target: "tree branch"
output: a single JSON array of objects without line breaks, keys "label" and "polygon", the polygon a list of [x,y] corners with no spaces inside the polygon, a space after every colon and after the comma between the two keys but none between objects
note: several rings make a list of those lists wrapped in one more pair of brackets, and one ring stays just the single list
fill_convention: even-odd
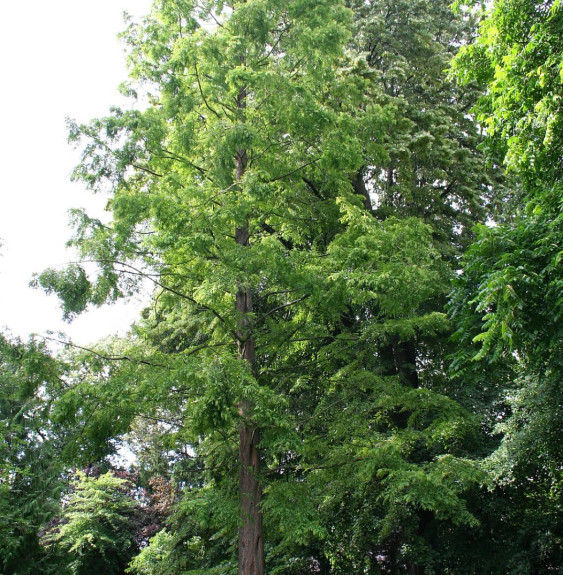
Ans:
[{"label": "tree branch", "polygon": [[197,81],[200,93],[201,96],[206,107],[214,114],[220,119],[221,119],[221,117],[219,113],[210,106],[203,92],[202,86],[201,84],[196,61],[194,61],[194,67]]},{"label": "tree branch", "polygon": [[97,351],[94,349],[79,345],[72,342],[59,339],[52,337],[35,334],[45,340],[50,341],[64,345],[64,346],[88,352],[106,361],[127,361],[138,364],[167,369],[171,369],[168,365],[154,363],[147,360],[133,358],[125,355],[121,356],[116,356],[106,355]]}]

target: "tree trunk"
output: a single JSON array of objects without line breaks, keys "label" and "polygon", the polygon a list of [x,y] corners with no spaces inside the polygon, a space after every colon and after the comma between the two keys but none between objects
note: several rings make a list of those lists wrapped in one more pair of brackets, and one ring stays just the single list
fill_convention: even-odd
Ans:
[{"label": "tree trunk", "polygon": [[[262,516],[260,508],[262,493],[259,477],[259,431],[252,422],[253,408],[252,402],[247,399],[241,399],[238,405],[241,418],[239,433],[239,480],[240,522],[238,549],[238,575],[264,575],[264,558],[262,528]],[[240,315],[238,330],[239,348],[239,357],[247,362],[254,371],[255,356],[254,340],[248,324],[248,314],[252,312],[252,296],[250,287],[239,287],[236,298],[236,308]],[[248,238],[248,231],[245,227],[236,230],[237,242],[247,246]]]},{"label": "tree trunk", "polygon": [[413,339],[404,342],[400,342],[398,336],[393,336],[392,347],[396,370],[402,384],[408,387],[415,389],[419,388],[419,379],[416,364],[416,347]]},{"label": "tree trunk", "polygon": [[[264,558],[262,528],[262,516],[260,508],[262,489],[259,478],[259,431],[252,422],[253,410],[253,403],[245,398],[240,398],[238,406],[241,419],[239,434],[239,480],[240,522],[238,546],[238,575],[264,575]],[[253,312],[252,291],[248,284],[241,283],[238,287],[236,297],[236,310],[239,317],[237,329],[238,349],[239,357],[248,363],[252,373],[255,369],[255,346],[248,315]],[[240,182],[244,176],[248,160],[247,150],[241,148],[235,155],[236,183]],[[248,246],[250,234],[248,224],[235,229],[235,242],[242,246]],[[241,88],[237,100],[237,108],[242,111],[246,106],[246,88]]]},{"label": "tree trunk", "polygon": [[364,205],[367,211],[373,214],[373,208],[372,203],[369,192],[367,188],[365,183],[364,176],[365,168],[361,168],[356,174],[352,182],[355,191],[358,195],[362,196]]},{"label": "tree trunk", "polygon": [[240,457],[239,480],[240,514],[241,525],[239,530],[238,555],[238,575],[264,575],[264,556],[262,530],[262,517],[260,506],[262,491],[258,476],[259,468],[259,452],[258,447],[259,433],[255,426],[247,423],[244,418],[252,412],[252,404],[247,401],[240,401],[239,407],[243,420],[241,424],[239,435],[239,451]]},{"label": "tree trunk", "polygon": [[408,575],[424,575],[424,568],[421,566],[414,563],[408,563],[407,565],[407,569]]}]

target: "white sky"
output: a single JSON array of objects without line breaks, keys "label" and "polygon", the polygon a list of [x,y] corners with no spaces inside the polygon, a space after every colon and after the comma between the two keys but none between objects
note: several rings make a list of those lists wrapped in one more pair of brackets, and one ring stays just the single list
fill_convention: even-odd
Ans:
[{"label": "white sky", "polygon": [[70,183],[70,172],[78,160],[78,152],[68,145],[65,118],[70,117],[83,121],[106,114],[110,105],[121,102],[116,86],[127,77],[123,47],[115,36],[124,28],[122,14],[145,15],[150,9],[151,0],[2,0],[0,4],[0,236],[3,245],[0,249],[0,328],[6,326],[13,334],[26,338],[29,334],[50,331],[65,331],[78,343],[85,344],[127,328],[136,316],[138,305],[116,305],[88,312],[70,324],[62,322],[57,298],[27,287],[32,275],[48,267],[61,265],[72,259],[72,252],[65,250],[65,243],[71,235],[67,212],[69,208],[99,206],[105,204],[105,198],[93,196],[80,183]]}]

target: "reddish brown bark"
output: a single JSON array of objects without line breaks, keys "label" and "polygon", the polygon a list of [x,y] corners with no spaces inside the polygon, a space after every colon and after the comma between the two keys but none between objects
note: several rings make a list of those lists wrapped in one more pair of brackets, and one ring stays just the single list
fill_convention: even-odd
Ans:
[{"label": "reddish brown bark", "polygon": [[[239,434],[239,492],[240,504],[239,555],[239,564],[238,571],[239,575],[264,575],[264,557],[262,531],[262,516],[260,508],[262,489],[259,479],[259,433],[252,421],[253,409],[252,402],[247,399],[243,399],[238,402],[241,419]],[[254,369],[255,357],[254,341],[248,320],[248,315],[253,309],[251,288],[240,286],[236,296],[236,308],[240,316],[237,336],[239,341],[239,357],[247,362],[252,370]],[[236,229],[235,237],[240,245],[247,245],[249,236],[247,228]]]},{"label": "reddish brown bark", "polygon": [[[238,546],[238,575],[264,575],[264,557],[261,508],[262,488],[259,478],[259,431],[252,422],[253,408],[252,402],[247,399],[241,399],[238,406],[241,419],[239,434],[239,480],[240,522]],[[253,372],[255,367],[255,344],[248,316],[253,312],[252,293],[250,286],[242,283],[238,287],[236,298],[236,310],[239,317],[237,331],[239,357],[247,362]],[[247,166],[248,158],[246,150],[242,149],[237,151],[235,158],[236,178],[237,183],[242,180]],[[248,246],[250,236],[248,224],[235,229],[235,240],[238,245]],[[237,99],[237,107],[242,110],[246,104],[246,90],[242,88]]]},{"label": "reddish brown bark", "polygon": [[[262,531],[262,516],[260,508],[262,489],[258,476],[259,468],[258,430],[252,425],[245,424],[243,419],[239,434],[239,451],[240,457],[239,480],[240,512],[241,525],[239,531],[239,540],[238,575],[264,575],[264,555]],[[243,417],[253,410],[250,402],[240,401],[239,408]]]}]

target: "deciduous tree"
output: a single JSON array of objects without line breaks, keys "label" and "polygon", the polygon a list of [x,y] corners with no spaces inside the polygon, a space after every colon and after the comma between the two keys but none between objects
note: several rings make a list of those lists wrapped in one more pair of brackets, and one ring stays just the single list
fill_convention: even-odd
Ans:
[{"label": "deciduous tree", "polygon": [[[496,494],[506,507],[506,519],[495,524],[501,539],[510,531],[516,534],[503,557],[504,572],[539,573],[556,569],[561,562],[561,444],[560,440],[562,335],[560,321],[563,287],[561,272],[561,257],[563,178],[561,151],[563,143],[563,119],[560,103],[563,92],[561,59],[563,11],[559,1],[539,3],[522,0],[503,0],[492,4],[482,22],[479,40],[464,49],[458,60],[459,73],[466,79],[477,78],[487,82],[488,89],[476,110],[489,135],[488,148],[504,161],[522,183],[521,207],[506,224],[494,227],[481,227],[478,241],[469,251],[451,303],[458,330],[459,349],[456,365],[479,385],[498,365],[511,366],[513,377],[500,392],[507,408],[498,415],[497,432],[503,437],[500,446],[489,458],[495,477]],[[468,356],[479,362],[481,369],[468,368]]]},{"label": "deciduous tree", "polygon": [[122,575],[135,550],[133,513],[137,503],[130,495],[127,481],[117,477],[110,472],[92,478],[79,471],[70,486],[70,492],[64,505],[60,523],[52,526],[43,537],[43,545],[57,547],[62,560],[61,570],[67,568],[69,573],[76,575],[95,572],[110,575]]},{"label": "deciduous tree", "polygon": [[51,419],[53,402],[61,395],[64,386],[62,380],[65,370],[64,364],[51,356],[44,344],[31,340],[27,343],[0,334],[0,423],[2,430],[0,438],[0,572],[24,575],[35,573],[49,573],[53,567],[40,545],[37,533],[58,509],[58,502],[62,487],[60,454],[62,437],[58,432]]},{"label": "deciduous tree", "polygon": [[[71,139],[83,145],[83,160],[74,174],[97,191],[110,193],[111,223],[75,211],[76,235],[72,242],[84,260],[64,271],[46,271],[37,282],[62,297],[67,317],[132,291],[141,277],[155,284],[154,298],[130,342],[98,349],[67,398],[67,413],[82,403],[96,408],[75,410],[91,449],[125,430],[138,413],[167,421],[169,433],[194,454],[172,531],[160,535],[135,568],[158,572],[153,551],[163,549],[178,572],[197,569],[220,573],[263,574],[265,546],[270,567],[280,573],[304,572],[322,565],[336,573],[385,568],[418,572],[432,564],[421,531],[432,521],[475,524],[462,495],[480,476],[465,447],[472,435],[472,417],[444,393],[442,358],[423,343],[433,340],[438,349],[449,324],[442,309],[454,254],[460,248],[467,224],[479,210],[475,197],[480,180],[473,174],[465,187],[458,182],[458,159],[474,167],[471,132],[461,144],[454,141],[470,124],[457,101],[440,122],[438,86],[433,85],[427,115],[417,109],[417,93],[404,78],[409,55],[391,50],[380,63],[376,49],[366,58],[349,48],[353,14],[336,0],[264,0],[198,3],[161,0],[142,24],[131,24],[124,36],[130,49],[131,81],[124,89],[131,95],[146,93],[146,109],[114,109],[108,117],[80,126],[71,124]],[[358,545],[349,520],[360,508],[376,510],[376,527]],[[427,46],[437,68],[447,61],[447,42],[441,39]],[[423,45],[437,27],[412,36]],[[422,85],[431,84],[430,75],[416,74]],[[95,262],[98,272],[89,274],[86,262]],[[392,179],[379,178],[383,167]],[[103,385],[92,385],[94,372]],[[360,526],[369,515],[358,513]]]}]

